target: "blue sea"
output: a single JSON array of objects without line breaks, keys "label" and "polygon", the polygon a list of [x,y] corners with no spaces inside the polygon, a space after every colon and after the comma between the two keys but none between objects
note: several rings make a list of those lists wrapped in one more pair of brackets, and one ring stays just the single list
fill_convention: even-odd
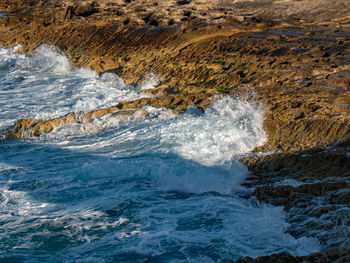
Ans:
[{"label": "blue sea", "polygon": [[[120,123],[111,116],[105,116],[88,123],[81,123],[57,128],[53,132],[36,137],[17,140],[0,140],[0,262],[221,262],[226,262],[248,256],[255,257],[285,251],[298,255],[306,255],[321,250],[316,238],[304,237],[295,238],[286,232],[289,226],[283,208],[260,203],[253,198],[243,198],[254,190],[240,186],[248,175],[248,169],[237,161],[267,140],[263,127],[264,110],[261,105],[227,97],[214,97],[212,106],[202,112],[191,106],[183,115],[175,115],[168,109],[144,108],[151,114],[147,117]],[[120,77],[111,73],[99,75],[91,69],[76,68],[70,64],[67,58],[50,46],[41,46],[31,55],[17,54],[18,46],[11,49],[0,48],[0,129],[10,128],[17,119],[24,118],[48,119],[72,112],[85,112],[148,96],[141,91],[155,87],[158,82],[157,76],[150,74],[145,81],[136,86],[127,86]]]}]

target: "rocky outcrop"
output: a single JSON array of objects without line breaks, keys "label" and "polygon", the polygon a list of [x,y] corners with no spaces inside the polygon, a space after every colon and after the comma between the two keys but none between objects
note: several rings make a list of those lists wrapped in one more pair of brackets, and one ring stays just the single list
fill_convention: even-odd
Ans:
[{"label": "rocky outcrop", "polygon": [[122,102],[112,107],[94,110],[89,112],[76,112],[69,113],[64,116],[46,120],[38,120],[31,118],[25,119],[21,119],[15,122],[13,127],[2,131],[1,130],[2,138],[7,139],[14,139],[36,137],[67,125],[78,124],[84,124],[91,123],[95,120],[108,115],[118,123],[126,121],[141,119],[148,117],[149,112],[142,107],[151,106],[159,108],[163,107],[174,114],[180,114],[190,106],[196,106],[202,110],[215,101],[209,98],[208,94],[191,94],[189,95],[172,95],[141,99],[134,101]]},{"label": "rocky outcrop", "polygon": [[32,137],[37,136],[48,133],[58,128],[68,125],[89,123],[98,118],[108,114],[118,122],[123,122],[123,121],[139,119],[146,117],[150,113],[145,110],[124,110],[112,111],[109,107],[108,109],[98,110],[87,113],[70,113],[62,117],[55,118],[47,120],[25,119],[21,119],[15,122],[14,126],[10,129],[6,130],[3,136],[6,139],[15,139]]},{"label": "rocky outcrop", "polygon": [[[234,96],[263,102],[266,111],[264,124],[268,135],[267,142],[241,161],[252,171],[245,184],[256,189],[252,194],[260,201],[285,206],[291,227],[288,231],[295,236],[314,236],[319,238],[324,252],[335,249],[349,249],[349,226],[350,139],[350,1],[334,0],[331,5],[325,0],[277,1],[249,0],[225,1],[203,0],[175,1],[107,0],[83,1],[48,1],[22,0],[0,2],[0,11],[6,15],[0,18],[0,43],[9,47],[19,43],[23,45],[23,52],[30,52],[41,44],[53,44],[77,66],[91,67],[100,73],[110,71],[119,74],[129,86],[141,83],[151,70],[159,77],[160,83],[155,89],[144,91],[151,97],[85,113],[71,113],[63,117],[46,120],[23,119],[17,122],[14,127],[6,131],[5,138],[21,138],[27,136],[37,136],[64,125],[81,122],[90,122],[107,114],[123,119],[146,117],[148,113],[139,110],[146,106],[163,107],[182,113],[191,104],[203,109],[210,104],[212,95]],[[306,257],[293,257],[286,253],[255,259],[244,258],[239,262],[347,262],[348,253],[339,251],[326,254],[317,254]]]},{"label": "rocky outcrop", "polygon": [[241,259],[236,261],[236,263],[289,263],[304,263],[308,262],[317,263],[341,263],[341,262],[345,263],[350,261],[350,251],[333,251],[326,254],[317,253],[313,254],[307,256],[295,257],[288,253],[284,252],[278,254],[274,254],[270,256],[263,256],[255,259],[248,257]]},{"label": "rocky outcrop", "polygon": [[243,161],[253,173],[245,183],[248,187],[255,186],[255,189],[252,195],[262,202],[266,202],[276,205],[284,206],[289,215],[288,220],[290,224],[288,232],[297,237],[306,236],[312,236],[317,238],[325,251],[333,249],[348,249],[350,245],[348,237],[350,234],[349,222],[350,216],[349,206],[350,208],[350,165],[349,142],[324,149],[318,150],[299,152],[284,152],[274,153],[267,155],[247,158]]}]

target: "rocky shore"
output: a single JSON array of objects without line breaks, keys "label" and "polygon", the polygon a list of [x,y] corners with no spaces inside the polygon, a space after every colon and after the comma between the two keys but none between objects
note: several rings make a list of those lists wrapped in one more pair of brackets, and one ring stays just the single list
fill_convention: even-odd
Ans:
[{"label": "rocky shore", "polygon": [[11,47],[21,43],[23,52],[32,52],[41,44],[55,45],[76,67],[91,67],[99,73],[114,72],[123,78],[128,85],[136,85],[146,80],[151,72],[159,78],[156,88],[144,91],[152,97],[122,103],[106,109],[100,109],[86,113],[73,113],[50,120],[21,119],[17,121],[14,127],[2,132],[5,138],[10,139],[34,136],[49,132],[58,126],[78,122],[89,122],[106,114],[113,114],[121,120],[148,116],[146,111],[138,110],[147,105],[167,108],[179,114],[192,104],[203,110],[211,104],[214,96],[230,96],[262,102],[266,110],[264,125],[268,135],[267,142],[242,160],[252,173],[245,183],[249,187],[255,187],[253,195],[260,201],[284,206],[291,226],[288,231],[295,236],[313,236],[319,239],[324,254],[319,253],[305,257],[294,257],[285,253],[255,259],[245,258],[237,262],[350,262],[350,257],[350,153],[350,2],[343,0],[328,1],[318,0],[283,1],[263,0],[252,1],[194,0],[160,1],[120,0],[73,1],[37,0],[0,1],[0,42],[2,46]]}]

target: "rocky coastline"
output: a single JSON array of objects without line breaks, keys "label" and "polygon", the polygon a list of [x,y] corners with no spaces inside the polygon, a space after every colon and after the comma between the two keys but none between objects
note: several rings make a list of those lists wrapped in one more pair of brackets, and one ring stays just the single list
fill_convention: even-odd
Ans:
[{"label": "rocky coastline", "polygon": [[196,106],[201,109],[208,107],[216,96],[232,96],[262,102],[266,110],[264,126],[268,136],[267,142],[242,160],[252,173],[245,183],[247,187],[255,187],[253,194],[259,201],[284,206],[288,214],[289,231],[294,237],[305,236],[318,237],[323,252],[304,257],[294,257],[286,253],[282,253],[255,259],[245,258],[236,262],[350,262],[350,119],[350,2],[342,0],[335,0],[330,7],[327,1],[317,0],[286,1],[258,0],[219,1],[203,0],[144,1],[100,0],[92,1],[21,0],[21,1],[0,1],[0,46],[12,47],[18,44],[22,45],[21,52],[31,53],[42,44],[53,45],[68,57],[75,66],[92,68],[99,73],[114,72],[123,78],[128,85],[136,85],[143,82],[151,72],[159,78],[156,88],[144,91],[151,97],[127,102],[122,102],[115,106],[86,113],[75,113],[49,120],[22,119],[17,121],[13,128],[1,132],[5,139],[17,139],[28,136],[38,136],[59,126],[76,122],[89,122],[106,114],[114,114],[120,121],[148,116],[146,112],[139,109],[145,106],[164,107],[179,115],[189,106]]}]

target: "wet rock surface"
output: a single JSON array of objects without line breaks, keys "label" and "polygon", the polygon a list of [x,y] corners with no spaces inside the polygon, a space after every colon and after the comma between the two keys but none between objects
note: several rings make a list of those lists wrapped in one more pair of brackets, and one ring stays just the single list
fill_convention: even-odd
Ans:
[{"label": "wet rock surface", "polygon": [[61,117],[45,120],[38,120],[31,118],[17,120],[12,128],[6,129],[0,132],[1,136],[6,139],[14,139],[36,137],[50,132],[56,129],[67,125],[78,124],[87,124],[108,115],[120,122],[121,122],[145,118],[149,115],[148,111],[142,108],[146,106],[150,106],[158,108],[164,108],[174,114],[181,114],[190,106],[195,106],[201,110],[211,104],[214,100],[210,99],[207,94],[189,95],[181,95],[177,96],[173,95],[163,96],[165,95],[152,98],[147,98],[131,101],[121,102],[114,106],[107,108],[99,109],[88,112],[73,112]]},{"label": "wet rock surface", "polygon": [[121,103],[110,108],[84,113],[74,113],[51,120],[20,119],[13,128],[6,131],[5,138],[20,138],[49,132],[56,127],[80,121],[82,115],[87,122],[107,114],[127,115],[145,106],[164,107],[180,113],[193,104],[203,110],[213,102],[212,96],[232,96],[263,103],[266,110],[264,126],[268,134],[267,142],[241,161],[252,171],[244,185],[255,188],[252,195],[261,201],[285,207],[290,225],[289,232],[295,236],[313,236],[319,239],[324,253],[302,257],[294,257],[285,253],[254,259],[246,258],[237,262],[349,262],[350,210],[350,8],[350,2],[341,0],[333,1],[331,7],[327,1],[208,1],[124,1],[120,0],[80,1],[23,1],[0,1],[0,12],[5,14],[0,20],[0,44],[10,47],[20,43],[23,47],[22,52],[30,52],[41,44],[53,44],[78,67],[91,67],[98,72],[115,72],[123,78],[128,85],[136,85],[144,81],[149,72],[155,73],[160,80],[155,89],[143,91],[151,98]]},{"label": "wet rock surface", "polygon": [[349,197],[350,189],[349,180],[350,172],[350,158],[349,153],[342,147],[336,146],[330,149],[324,149],[320,151],[297,153],[277,153],[269,155],[252,158],[248,158],[243,161],[253,172],[253,175],[244,183],[248,186],[257,186],[252,195],[262,202],[266,202],[276,205],[284,206],[289,215],[288,220],[291,226],[288,230],[293,236],[300,237],[304,235],[317,237],[324,251],[336,249],[348,249],[349,245],[350,203]]},{"label": "wet rock surface", "polygon": [[326,254],[317,253],[309,255],[310,256],[294,257],[290,253],[283,252],[278,254],[274,254],[270,256],[265,256],[254,259],[247,257],[236,261],[236,263],[287,263],[285,262],[292,263],[304,263],[308,262],[321,263],[334,263],[349,262],[350,258],[350,251],[333,251]]}]

